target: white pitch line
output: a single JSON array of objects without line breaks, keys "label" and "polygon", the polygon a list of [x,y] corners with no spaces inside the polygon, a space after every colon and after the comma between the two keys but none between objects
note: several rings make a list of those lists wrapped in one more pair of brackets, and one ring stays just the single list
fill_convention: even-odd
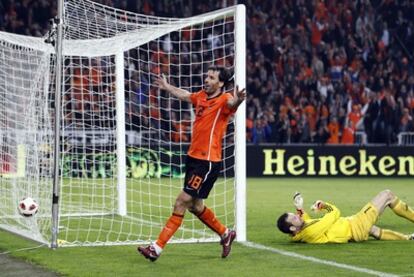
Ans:
[{"label": "white pitch line", "polygon": [[336,262],[317,258],[296,253],[282,250],[247,241],[248,242],[241,242],[241,244],[248,247],[271,252],[286,256],[295,258],[305,260],[312,262],[331,266],[344,269],[350,270],[382,277],[399,277],[399,275],[377,271],[369,269]]}]

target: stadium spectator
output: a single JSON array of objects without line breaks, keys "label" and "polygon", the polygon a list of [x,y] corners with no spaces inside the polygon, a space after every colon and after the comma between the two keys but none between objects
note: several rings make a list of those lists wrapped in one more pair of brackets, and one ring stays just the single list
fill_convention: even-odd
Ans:
[{"label": "stadium spectator", "polygon": [[329,131],[326,126],[322,125],[317,129],[316,135],[315,133],[313,137],[313,142],[319,144],[325,144],[328,140],[330,136]]},{"label": "stadium spectator", "polygon": [[254,125],[251,132],[252,134],[252,142],[255,144],[263,143],[264,142],[268,142],[271,134],[271,128],[268,123],[267,119],[263,116],[262,116],[255,120]]},{"label": "stadium spectator", "polygon": [[342,131],[341,140],[341,144],[354,144],[355,140],[354,133],[355,133],[355,129],[351,126],[349,125],[352,123],[348,122],[344,124],[346,125],[345,126]]},{"label": "stadium spectator", "polygon": [[329,137],[327,142],[330,144],[338,144],[339,142],[339,125],[337,117],[333,117],[330,121],[327,127],[329,132]]},{"label": "stadium spectator", "polygon": [[414,123],[413,118],[410,114],[408,109],[406,108],[403,109],[403,114],[402,114],[400,123],[399,127],[399,131],[402,132],[413,132],[414,130]]},{"label": "stadium spectator", "polygon": [[[338,138],[329,143],[341,143],[347,119],[352,121],[351,128],[366,133],[369,143],[395,143],[400,132],[412,130],[411,119],[414,114],[414,2],[409,0],[379,1],[353,1],[323,0],[307,1],[303,0],[283,1],[244,0],[239,2],[247,5],[247,88],[250,94],[247,100],[248,117],[253,122],[263,115],[267,103],[273,103],[273,122],[267,115],[272,131],[266,142],[286,143],[323,141],[323,131],[335,116],[338,122]],[[0,15],[0,30],[35,36],[43,36],[49,27],[48,21],[56,12],[56,1],[45,0],[33,1],[6,0],[0,3],[0,9],[6,11]],[[160,16],[183,17],[210,11],[232,4],[236,1],[207,1],[197,4],[192,1],[180,0],[163,1],[163,6],[154,0],[136,2],[121,0],[99,0],[103,4],[136,12]],[[164,66],[151,68],[153,73],[168,71],[166,54],[175,46],[168,39],[163,42],[163,51],[152,51],[148,59],[161,60]],[[189,40],[199,37],[195,29],[182,32],[183,39]],[[209,41],[214,46],[222,43],[219,37],[212,35]],[[280,107],[286,107],[286,113],[279,117]],[[189,74],[190,68],[183,67],[182,74]],[[191,84],[202,83],[196,77]],[[198,72],[202,69],[193,66],[192,71]],[[190,59],[182,56],[184,62],[189,63]],[[307,107],[300,102],[307,98]],[[308,131],[303,128],[310,128],[310,138],[307,138]],[[352,108],[352,116],[348,108],[350,103]],[[184,42],[180,47],[189,48]],[[354,124],[360,115],[360,123]],[[297,124],[306,120],[308,124]],[[247,139],[252,140],[250,132]]]},{"label": "stadium spectator", "polygon": [[[288,96],[292,106],[297,107],[302,96],[309,99],[313,91],[317,91],[315,101],[310,103],[318,113],[313,117],[307,112],[308,120],[311,126],[313,142],[323,142],[324,125],[323,121],[330,117],[331,132],[335,129],[336,134],[329,139],[329,143],[337,143],[343,140],[341,136],[350,135],[349,130],[345,131],[347,119],[352,121],[351,126],[354,132],[359,128],[366,132],[369,142],[384,143],[392,143],[396,141],[396,136],[400,131],[395,123],[395,117],[399,117],[397,121],[403,120],[402,109],[407,108],[409,116],[414,116],[408,91],[414,91],[412,86],[408,89],[407,85],[413,73],[412,53],[406,45],[413,45],[412,18],[408,11],[414,8],[412,1],[366,1],[362,2],[344,1],[315,1],[311,3],[304,1],[253,1],[247,1],[248,6],[256,7],[249,16],[249,27],[255,35],[248,36],[248,59],[256,60],[249,69],[254,72],[261,68],[266,68],[266,64],[275,61],[274,74],[278,79],[274,81],[274,88],[280,88],[283,95]],[[263,60],[254,58],[259,55],[253,50],[262,48],[270,38],[261,39],[260,30],[271,25],[270,32],[272,33],[275,51],[268,51]],[[295,142],[294,136],[298,133],[297,114],[289,110],[289,137],[286,141]],[[248,83],[253,94],[261,79],[249,78]],[[377,102],[369,102],[372,97],[367,94],[366,90],[375,92]],[[291,97],[292,88],[299,88],[301,94]],[[260,103],[266,103],[270,100],[258,94]],[[400,107],[394,108],[399,96],[404,104]],[[346,112],[350,95],[352,112]],[[278,142],[284,142],[280,136],[271,136]],[[383,100],[386,90],[390,90],[390,96]],[[332,124],[334,116],[338,119],[334,129]],[[248,105],[257,100],[248,98]],[[319,126],[316,132],[312,125]],[[314,118],[317,124],[311,123]],[[268,74],[267,79],[273,79]]]}]

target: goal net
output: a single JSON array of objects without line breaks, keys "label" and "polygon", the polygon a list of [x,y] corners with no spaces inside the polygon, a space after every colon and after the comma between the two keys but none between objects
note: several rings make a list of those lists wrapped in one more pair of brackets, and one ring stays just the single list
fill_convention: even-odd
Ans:
[{"label": "goal net", "polygon": [[[39,39],[7,34],[0,32],[0,227],[27,237],[46,243],[50,240],[51,219],[50,215],[52,182],[51,181],[51,169],[53,158],[51,150],[53,145],[53,137],[51,132],[52,118],[49,91],[51,72],[51,55],[53,48],[47,46]],[[41,207],[40,212],[43,216],[32,218],[25,218],[18,214],[17,206],[20,200],[28,196],[35,198]]]},{"label": "goal net", "polygon": [[[190,104],[181,102],[153,85],[154,77],[164,73],[171,84],[193,92],[202,89],[207,68],[212,65],[222,65],[233,69],[238,84],[244,87],[244,6],[237,6],[185,19],[164,18],[135,14],[88,1],[70,0],[65,2],[61,112],[60,187],[58,235],[58,246],[134,244],[145,243],[155,239],[171,213],[176,197],[182,188],[186,153],[191,137],[193,110]],[[7,199],[7,209],[0,211],[0,227],[20,233],[25,228],[24,235],[39,241],[50,243],[52,187],[51,182],[53,150],[53,111],[53,48],[49,45],[42,45],[41,40],[22,38],[3,33],[4,42],[0,41],[0,58],[8,62],[0,64],[0,77],[5,79],[5,87],[0,87],[0,138],[7,141],[1,149],[0,162],[5,178],[1,178],[2,188],[0,200]],[[223,142],[223,164],[221,173],[206,203],[224,224],[239,231],[239,239],[245,240],[244,149],[244,112],[242,108],[231,121]],[[182,226],[173,237],[173,242],[217,241],[218,237],[191,214],[187,212]],[[17,204],[19,197],[31,196],[40,202],[40,211],[35,217],[28,219],[17,215]],[[25,63],[30,53],[35,61],[23,66],[17,62]],[[22,108],[20,113],[10,105],[11,100]],[[16,75],[10,68],[25,69]],[[19,176],[18,167],[20,163],[25,167]],[[19,157],[19,152],[25,152],[24,157]],[[35,42],[44,48],[32,46]],[[34,233],[34,226],[39,226]]]}]

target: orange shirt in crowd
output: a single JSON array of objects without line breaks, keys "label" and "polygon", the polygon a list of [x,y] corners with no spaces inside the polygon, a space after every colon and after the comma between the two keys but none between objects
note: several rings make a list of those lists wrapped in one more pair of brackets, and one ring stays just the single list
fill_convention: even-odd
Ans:
[{"label": "orange shirt in crowd", "polygon": [[193,40],[196,35],[197,31],[198,30],[194,29],[187,27],[189,28],[184,28],[181,32],[182,36],[182,40],[187,41]]},{"label": "orange shirt in crowd", "polygon": [[327,143],[331,144],[335,144],[339,143],[339,124],[337,123],[331,122],[330,124],[329,122],[328,128],[330,135],[329,139],[328,139]]},{"label": "orange shirt in crowd", "polygon": [[360,113],[356,111],[353,111],[349,113],[348,118],[351,124],[351,127],[355,132],[357,124],[360,120],[361,119],[361,115]]},{"label": "orange shirt in crowd", "polygon": [[412,100],[411,98],[411,104],[410,102],[411,106],[411,109],[414,109],[414,97]]},{"label": "orange shirt in crowd", "polygon": [[235,111],[228,108],[227,101],[233,96],[228,93],[223,93],[216,97],[207,99],[207,93],[203,90],[199,91],[199,92],[191,94],[191,101],[195,108],[195,115],[196,117],[193,126],[191,143],[188,155],[197,159],[205,160],[217,162],[221,161],[222,153],[222,141],[227,128],[228,121],[230,117]]},{"label": "orange shirt in crowd", "polygon": [[246,120],[246,128],[248,129],[252,129],[254,126],[254,121],[252,119],[248,118]]},{"label": "orange shirt in crowd", "polygon": [[313,74],[313,72],[311,68],[306,66],[305,67],[304,66],[299,74],[297,79],[300,80],[307,80],[311,78],[312,78]]},{"label": "orange shirt in crowd", "polygon": [[246,133],[246,137],[247,141],[251,141],[252,135],[252,129],[254,126],[254,121],[252,119],[248,118],[246,120],[246,128],[247,132]]},{"label": "orange shirt in crowd", "polygon": [[316,110],[314,106],[310,104],[306,106],[304,110],[307,115],[309,126],[311,131],[313,131],[316,129],[317,117]]},{"label": "orange shirt in crowd", "polygon": [[354,131],[353,129],[349,127],[345,127],[343,130],[341,139],[341,143],[344,144],[353,144],[354,142]]},{"label": "orange shirt in crowd", "polygon": [[312,45],[316,46],[320,44],[322,40],[322,30],[319,30],[319,29],[316,23],[313,23],[312,26],[311,35],[311,39]]},{"label": "orange shirt in crowd", "polygon": [[320,1],[320,2],[316,4],[315,12],[315,16],[317,20],[323,20],[328,18],[328,10],[325,5],[323,1]]},{"label": "orange shirt in crowd", "polygon": [[92,84],[94,86],[99,86],[102,82],[102,74],[101,70],[95,67],[92,67],[89,71],[89,80]]},{"label": "orange shirt in crowd", "polygon": [[72,98],[77,100],[79,102],[90,101],[91,99],[91,95],[89,91],[89,79],[87,74],[83,74],[81,68],[76,68],[75,70],[74,68],[73,76],[71,81],[72,91]]}]

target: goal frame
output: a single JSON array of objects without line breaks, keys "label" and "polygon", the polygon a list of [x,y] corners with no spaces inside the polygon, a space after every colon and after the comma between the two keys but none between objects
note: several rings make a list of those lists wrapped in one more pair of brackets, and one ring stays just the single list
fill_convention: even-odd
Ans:
[{"label": "goal frame", "polygon": [[[235,197],[235,217],[235,227],[237,234],[237,241],[242,242],[247,241],[246,218],[246,135],[245,131],[246,117],[246,105],[244,101],[239,107],[235,117]],[[117,111],[116,116],[117,160],[117,179],[118,201],[118,214],[124,217],[127,213],[126,200],[126,162],[125,121],[124,92],[124,53],[125,49],[121,49],[115,53],[116,75],[116,107]],[[235,23],[235,58],[234,73],[235,83],[241,88],[246,88],[246,8],[244,4],[240,4],[235,6],[207,13],[202,15],[203,17],[222,13],[224,17],[230,12],[234,11]],[[58,0],[58,22],[56,50],[57,56],[57,60],[63,61],[63,19],[63,0]],[[52,249],[58,246],[57,240],[58,236],[58,212],[52,212]],[[62,77],[57,76],[62,74],[61,63],[56,62],[56,97],[61,94],[62,85],[61,83]],[[59,183],[55,176],[53,204],[58,199]],[[60,114],[61,107],[56,105],[56,114]],[[54,174],[59,174],[59,167],[55,165],[55,169]],[[59,150],[59,142],[55,142],[55,149]],[[55,135],[55,139],[59,139],[59,135]],[[60,155],[56,152],[55,157]],[[54,206],[56,211],[58,205]],[[180,26],[181,29],[187,26]],[[54,163],[59,163],[56,159]]]},{"label": "goal frame", "polygon": [[[85,45],[91,43],[105,43],[113,45],[112,52],[103,55],[115,55],[116,118],[117,194],[117,209],[116,213],[120,216],[127,216],[127,181],[126,174],[127,168],[126,164],[125,117],[124,67],[124,55],[134,38],[134,34],[129,33],[110,38],[87,40],[64,40],[65,25],[64,18],[64,0],[58,0],[58,13],[54,21],[54,29],[56,33],[54,41],[54,48],[49,44],[44,44],[43,39],[37,38],[26,38],[16,35],[7,36],[0,34],[0,38],[4,38],[14,44],[41,50],[55,57],[54,64],[55,68],[54,91],[55,100],[54,111],[54,138],[53,161],[53,183],[51,217],[51,237],[49,242],[52,249],[66,245],[58,245],[59,231],[59,201],[62,182],[61,171],[61,152],[60,141],[62,133],[61,127],[62,107],[62,96],[64,89],[64,82],[63,63],[65,56],[76,56],[97,57],[104,54],[100,52],[85,52]],[[235,227],[237,234],[237,241],[246,241],[246,141],[245,137],[246,109],[244,101],[239,107],[235,115],[234,148],[234,175]],[[234,18],[234,38],[235,42],[234,57],[234,79],[239,88],[245,88],[246,84],[246,9],[243,4],[234,6],[187,18],[175,26],[170,25],[166,26],[166,33],[173,32],[189,26],[213,19],[223,18],[231,14]],[[147,39],[144,43],[159,37],[149,34]],[[30,235],[20,234],[30,239]],[[126,35],[133,37],[126,40]],[[38,240],[44,244],[43,240]]]}]

